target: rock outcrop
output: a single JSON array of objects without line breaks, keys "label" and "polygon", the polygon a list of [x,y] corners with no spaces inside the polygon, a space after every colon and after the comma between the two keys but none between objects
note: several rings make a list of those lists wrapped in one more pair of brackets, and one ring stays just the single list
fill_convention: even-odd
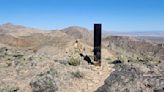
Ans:
[{"label": "rock outcrop", "polygon": [[40,74],[38,75],[33,79],[32,80],[30,83],[31,89],[32,87],[32,92],[55,92],[59,89],[58,88],[55,81],[54,80],[52,75],[48,74]]},{"label": "rock outcrop", "polygon": [[163,64],[156,65],[152,64],[127,63],[128,64],[119,64],[115,65],[115,71],[110,74],[110,75],[105,81],[104,85],[99,88],[98,89],[96,92],[164,92],[163,87],[164,89],[164,72],[162,68],[159,67],[163,65]]}]

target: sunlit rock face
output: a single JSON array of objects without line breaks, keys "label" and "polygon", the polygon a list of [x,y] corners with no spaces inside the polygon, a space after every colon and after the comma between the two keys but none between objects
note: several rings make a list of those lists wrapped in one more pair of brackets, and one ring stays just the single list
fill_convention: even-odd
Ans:
[{"label": "sunlit rock face", "polygon": [[105,81],[104,85],[99,88],[98,89],[96,92],[164,92],[163,87],[164,89],[164,73],[162,68],[159,67],[163,65],[164,65],[163,63],[157,64],[158,65],[152,64],[147,64],[149,63],[144,64],[140,63],[128,63],[126,64],[121,64],[115,65],[115,71],[110,74],[110,75]]}]

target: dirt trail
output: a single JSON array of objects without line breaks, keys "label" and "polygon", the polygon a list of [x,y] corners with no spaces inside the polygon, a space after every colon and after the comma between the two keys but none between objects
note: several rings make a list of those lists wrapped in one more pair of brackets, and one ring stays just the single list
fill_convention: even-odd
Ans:
[{"label": "dirt trail", "polygon": [[104,80],[108,77],[113,70],[112,67],[113,66],[106,63],[108,62],[104,60],[102,61],[102,65],[101,67],[97,66],[90,66],[91,71],[88,71],[88,69],[84,69],[80,68],[81,71],[85,72],[85,77],[81,79],[76,79],[78,78],[73,79],[71,85],[65,89],[57,91],[58,92],[67,92],[65,91],[70,92],[94,92],[96,89],[104,84]]}]

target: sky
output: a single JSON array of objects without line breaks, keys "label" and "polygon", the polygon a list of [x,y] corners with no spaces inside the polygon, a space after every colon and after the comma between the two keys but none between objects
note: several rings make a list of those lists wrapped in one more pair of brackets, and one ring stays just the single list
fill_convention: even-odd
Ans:
[{"label": "sky", "polygon": [[0,0],[0,24],[4,24],[5,23],[10,22],[14,24],[24,25],[29,27],[52,30],[53,29],[61,29],[70,26],[78,26],[85,27],[91,30],[93,29],[93,24],[96,23],[101,23],[102,25],[103,30],[110,31],[126,32],[139,31],[164,31],[164,0]]}]

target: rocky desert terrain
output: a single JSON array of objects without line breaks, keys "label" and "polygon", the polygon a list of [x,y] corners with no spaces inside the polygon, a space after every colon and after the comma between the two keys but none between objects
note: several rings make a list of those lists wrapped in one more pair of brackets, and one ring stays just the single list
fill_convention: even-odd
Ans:
[{"label": "rocky desert terrain", "polygon": [[147,39],[125,36],[104,36],[102,42],[102,66],[96,66],[89,63],[80,55],[88,56],[93,63],[93,36],[92,32],[85,28],[74,26],[59,30],[43,30],[25,27],[20,25],[14,25],[10,23],[0,25],[0,92],[164,92],[164,49],[163,40],[159,39],[157,44],[151,39]]}]

